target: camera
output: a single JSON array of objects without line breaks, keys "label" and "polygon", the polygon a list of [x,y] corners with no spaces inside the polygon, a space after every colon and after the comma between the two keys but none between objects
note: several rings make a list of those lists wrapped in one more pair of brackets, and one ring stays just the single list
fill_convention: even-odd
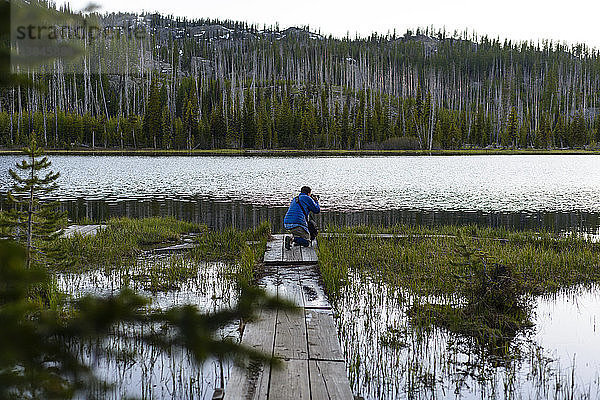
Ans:
[{"label": "camera", "polygon": [[314,198],[312,199],[318,202],[320,198],[320,196],[316,194],[311,194],[311,198]]}]

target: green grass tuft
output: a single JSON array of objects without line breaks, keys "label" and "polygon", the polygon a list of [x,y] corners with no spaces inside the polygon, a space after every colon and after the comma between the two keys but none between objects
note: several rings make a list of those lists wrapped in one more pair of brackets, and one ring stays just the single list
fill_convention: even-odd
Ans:
[{"label": "green grass tuft", "polygon": [[[484,252],[498,262],[512,269],[522,278],[524,289],[533,294],[550,292],[580,284],[600,283],[600,245],[579,237],[559,237],[546,232],[517,232],[499,228],[489,228],[446,226],[437,228],[400,226],[384,229],[363,226],[356,228],[337,228],[328,230],[343,234],[342,236],[319,238],[319,264],[327,290],[333,294],[341,288],[349,270],[356,270],[422,295],[441,295],[459,293],[470,281],[473,273],[466,266],[454,264],[457,239],[453,237],[424,235],[463,235],[469,246],[476,250]],[[407,235],[401,238],[358,237],[355,233],[395,233]]]},{"label": "green grass tuft", "polygon": [[78,271],[99,267],[120,266],[132,262],[139,253],[146,247],[169,242],[175,242],[181,239],[182,235],[192,233],[205,232],[207,227],[196,224],[179,220],[169,217],[162,218],[158,217],[140,219],[116,218],[109,220],[106,228],[101,230],[92,236],[84,236],[77,234],[68,238],[63,238],[58,241],[57,245],[69,255],[69,264],[62,266],[67,270]]}]

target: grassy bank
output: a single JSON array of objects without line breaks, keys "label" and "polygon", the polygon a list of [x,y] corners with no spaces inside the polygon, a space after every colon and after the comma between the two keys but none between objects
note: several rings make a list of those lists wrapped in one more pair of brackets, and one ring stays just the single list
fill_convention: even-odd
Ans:
[{"label": "grassy bank", "polygon": [[[64,155],[83,156],[94,155],[117,156],[267,156],[271,157],[338,156],[425,156],[429,155],[436,156],[467,155],[600,155],[600,150],[570,149],[468,149],[446,150],[341,150],[318,149],[310,150],[286,149],[260,150],[244,149],[183,150],[130,149],[103,149],[77,148],[75,149],[46,149],[45,153],[51,155]],[[21,149],[0,149],[0,155],[22,155]]]},{"label": "grassy bank", "polygon": [[[69,257],[64,267],[72,271],[80,271],[100,267],[105,268],[116,267],[133,262],[143,251],[172,244],[179,244],[184,236],[188,235],[192,240],[189,244],[193,246],[188,256],[197,261],[241,261],[248,249],[252,249],[252,254],[259,251],[253,249],[263,249],[267,239],[270,235],[270,228],[267,222],[255,228],[244,231],[238,230],[232,228],[221,231],[210,231],[206,226],[179,220],[169,217],[153,217],[144,219],[114,218],[106,222],[106,227],[92,236],[83,236],[77,233],[71,237],[60,239],[57,245]],[[253,246],[249,246],[247,242],[255,242]]]},{"label": "grassy bank", "polygon": [[244,231],[231,228],[198,236],[196,240],[197,246],[191,250],[190,256],[197,261],[219,261],[232,262],[233,272],[239,281],[244,284],[250,284],[254,279],[257,264],[262,261],[263,255],[265,251],[267,241],[271,235],[270,223],[264,222],[258,226]]},{"label": "grassy bank", "polygon": [[84,236],[77,234],[71,237],[60,239],[57,244],[68,257],[68,261],[64,266],[74,271],[79,271],[96,267],[116,266],[131,262],[145,248],[164,243],[174,243],[180,240],[184,234],[205,232],[207,227],[196,224],[178,220],[168,217],[166,218],[147,218],[143,219],[113,218],[106,222],[106,227],[92,236]]},{"label": "grassy bank", "polygon": [[[324,281],[329,291],[334,294],[341,286],[348,275],[348,270],[357,270],[423,295],[450,295],[459,292],[472,282],[469,269],[456,263],[456,253],[457,239],[450,237],[428,237],[422,235],[463,235],[470,247],[484,253],[492,261],[511,266],[522,278],[525,289],[530,293],[543,293],[582,283],[592,284],[600,281],[600,246],[582,238],[570,237],[556,237],[550,233],[528,232],[512,232],[505,229],[449,226],[432,228],[420,227],[398,226],[384,230],[371,227],[329,230],[345,234],[338,237],[324,237],[319,240],[319,262]],[[408,236],[392,239],[358,236],[355,233],[397,233]]]},{"label": "grassy bank", "polygon": [[[211,231],[205,226],[166,217],[138,219],[118,218],[109,220],[106,227],[93,236],[84,236],[77,234],[71,237],[61,239],[57,245],[69,256],[64,263],[58,263],[55,267],[55,272],[83,273],[88,271],[101,270],[108,274],[112,270],[121,275],[121,279],[135,281],[151,292],[171,291],[189,283],[205,279],[200,272],[204,270],[207,262],[223,262],[228,277],[245,286],[253,281],[257,266],[262,259],[270,233],[270,227],[268,222],[244,231],[231,228],[220,231]],[[193,248],[156,257],[146,251],[174,244],[181,244],[183,236],[188,236],[187,244]]]}]

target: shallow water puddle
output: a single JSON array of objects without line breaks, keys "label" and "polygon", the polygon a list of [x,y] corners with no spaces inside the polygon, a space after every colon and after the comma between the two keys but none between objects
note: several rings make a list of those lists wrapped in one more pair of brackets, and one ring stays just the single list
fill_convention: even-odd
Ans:
[{"label": "shallow water puddle", "polygon": [[[339,335],[345,355],[350,379],[354,393],[368,399],[387,399],[408,398],[421,399],[444,398],[479,399],[484,398],[513,399],[600,398],[600,333],[597,325],[600,315],[600,294],[597,289],[579,289],[555,295],[536,298],[533,320],[535,328],[506,341],[504,350],[491,351],[475,344],[473,340],[457,336],[441,329],[426,331],[411,327],[404,312],[417,299],[411,293],[393,288],[354,272],[350,277],[350,282],[342,291],[341,297],[334,301]],[[435,299],[419,299],[430,302]]]},{"label": "shallow water puddle", "polygon": [[[81,345],[81,356],[95,367],[98,375],[106,381],[113,383],[115,387],[109,398],[119,399],[128,396],[157,399],[211,399],[214,389],[223,385],[222,379],[227,381],[232,362],[225,360],[210,359],[198,366],[187,352],[176,349],[167,354],[154,351],[135,337],[141,329],[152,329],[128,326],[118,328],[125,330],[130,340],[111,339],[106,345],[116,354],[107,358],[94,358],[88,344]],[[163,309],[184,304],[193,304],[205,313],[234,306],[237,301],[238,293],[233,282],[227,275],[227,265],[222,263],[208,263],[189,265],[193,270],[189,278],[177,283],[167,290],[150,291],[151,268],[162,267],[171,261],[170,257],[139,259],[137,264],[129,268],[109,271],[91,271],[80,273],[66,273],[57,275],[57,284],[62,291],[75,298],[90,294],[101,296],[116,294],[123,287],[127,286],[152,300],[150,307]],[[239,338],[238,324],[231,324],[222,328],[218,334],[222,337]]]}]

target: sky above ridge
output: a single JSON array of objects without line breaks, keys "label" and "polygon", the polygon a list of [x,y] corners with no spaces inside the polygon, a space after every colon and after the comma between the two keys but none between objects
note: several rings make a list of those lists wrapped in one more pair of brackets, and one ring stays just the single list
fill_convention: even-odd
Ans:
[{"label": "sky above ridge", "polygon": [[[584,43],[600,49],[600,2],[587,0],[558,1],[554,0],[508,0],[498,1],[472,0],[450,1],[445,0],[409,1],[372,0],[368,1],[314,0],[281,1],[269,0],[174,0],[168,1],[146,0],[103,0],[96,2],[102,11],[147,11],[192,18],[215,18],[236,20],[269,25],[279,23],[280,28],[309,25],[311,30],[336,36],[369,36],[372,32],[385,33],[395,31],[400,35],[410,28],[432,26],[436,28],[445,28],[447,32],[470,30],[493,37],[507,38],[514,40],[531,40],[548,39],[570,43]],[[91,0],[73,0],[68,1],[74,9],[83,9]],[[58,0],[59,5],[65,1]]]}]

